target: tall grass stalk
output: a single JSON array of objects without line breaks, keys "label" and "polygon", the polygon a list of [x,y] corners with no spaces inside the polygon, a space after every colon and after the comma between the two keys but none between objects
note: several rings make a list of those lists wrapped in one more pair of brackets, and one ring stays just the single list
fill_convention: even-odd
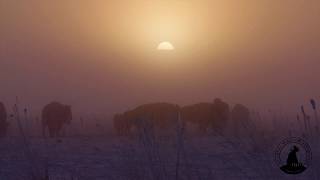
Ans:
[{"label": "tall grass stalk", "polygon": [[[48,180],[48,178],[43,171],[42,173],[39,166],[40,165],[38,161],[37,163],[35,156],[30,147],[30,144],[27,138],[24,130],[22,126],[22,123],[20,117],[19,108],[18,99],[17,97],[16,103],[13,108],[14,115],[18,125],[19,132],[22,138],[23,147],[23,151],[26,158],[28,162],[30,170],[31,179],[34,180]],[[25,110],[25,114],[26,116],[26,112]]]},{"label": "tall grass stalk", "polygon": [[164,180],[168,179],[168,174],[167,176],[166,168],[164,163],[161,159],[159,149],[160,149],[159,145],[156,140],[156,136],[154,126],[152,123],[144,118],[142,118],[136,121],[136,122],[138,126],[138,137],[141,144],[144,152],[146,156],[148,164],[152,177],[152,179],[159,180]]},{"label": "tall grass stalk", "polygon": [[313,99],[310,100],[310,101],[312,108],[314,112],[314,118],[316,123],[316,127],[315,130],[317,135],[319,135],[319,127],[320,129],[319,124],[319,120],[317,110],[317,105],[315,100]]}]

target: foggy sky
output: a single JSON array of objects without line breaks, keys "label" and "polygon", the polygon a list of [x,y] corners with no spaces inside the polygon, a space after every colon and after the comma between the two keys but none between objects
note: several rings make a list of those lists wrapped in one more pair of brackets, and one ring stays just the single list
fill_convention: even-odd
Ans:
[{"label": "foggy sky", "polygon": [[[320,101],[320,20],[320,2],[316,0],[303,1],[299,0],[213,0],[209,1],[199,0],[178,0],[174,1],[158,0],[150,1],[136,0],[102,1],[96,0],[88,1],[70,0],[60,1],[38,0],[22,1],[0,0],[0,99],[10,108],[18,95],[22,104],[37,113],[47,103],[54,100],[70,104],[76,112],[107,114],[122,111],[143,103],[156,102],[171,102],[183,105],[204,101],[211,101],[216,97],[220,97],[231,103],[242,103],[256,109],[279,108],[295,111],[301,104],[306,103],[312,97]],[[175,45],[176,51],[168,53],[157,52],[155,48],[160,41],[169,40]]]}]

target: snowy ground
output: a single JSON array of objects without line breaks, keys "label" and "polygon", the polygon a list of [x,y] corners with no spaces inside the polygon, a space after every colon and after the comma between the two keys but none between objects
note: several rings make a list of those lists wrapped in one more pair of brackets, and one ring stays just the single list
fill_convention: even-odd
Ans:
[{"label": "snowy ground", "polygon": [[313,153],[313,164],[304,173],[297,175],[288,175],[280,171],[279,167],[273,162],[273,147],[269,148],[262,152],[254,152],[247,148],[246,141],[231,141],[225,138],[216,136],[208,137],[190,137],[185,140],[179,155],[179,163],[177,163],[177,148],[175,138],[169,138],[160,140],[150,148],[133,138],[130,139],[111,136],[105,137],[76,137],[62,138],[60,142],[54,139],[46,140],[39,138],[28,138],[30,149],[34,153],[32,156],[25,154],[26,148],[23,142],[22,138],[13,137],[0,140],[0,180],[26,180],[30,179],[30,172],[34,169],[42,169],[46,161],[51,179],[71,179],[71,178],[84,180],[133,179],[198,179],[291,179],[320,179],[317,148],[312,147]]}]

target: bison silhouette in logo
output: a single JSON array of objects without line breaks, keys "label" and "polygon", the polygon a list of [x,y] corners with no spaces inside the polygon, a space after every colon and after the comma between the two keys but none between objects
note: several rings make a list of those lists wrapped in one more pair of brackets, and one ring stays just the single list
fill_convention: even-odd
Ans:
[{"label": "bison silhouette in logo", "polygon": [[65,105],[58,102],[52,102],[44,107],[42,111],[43,136],[44,135],[45,137],[45,131],[47,128],[50,136],[51,137],[59,137],[64,124],[70,124],[70,123],[72,119],[72,115],[71,106]]},{"label": "bison silhouette in logo", "polygon": [[304,139],[297,137],[290,137],[281,141],[276,148],[274,153],[275,161],[278,165],[280,169],[284,172],[288,174],[299,174],[303,172],[309,167],[310,167],[312,159],[312,154],[310,145]]},{"label": "bison silhouette in logo", "polygon": [[287,161],[287,164],[280,167],[280,169],[289,174],[297,174],[302,172],[307,168],[302,164],[304,163],[299,162],[297,156],[298,151],[299,153],[299,148],[297,146],[293,146],[290,151],[288,155]]}]

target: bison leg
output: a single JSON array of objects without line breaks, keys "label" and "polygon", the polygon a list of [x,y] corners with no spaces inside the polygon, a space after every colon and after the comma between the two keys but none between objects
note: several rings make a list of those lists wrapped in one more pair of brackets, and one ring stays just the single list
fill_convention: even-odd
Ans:
[{"label": "bison leg", "polygon": [[49,128],[45,125],[43,125],[42,128],[42,134],[45,139],[47,137],[46,133],[46,129]]},{"label": "bison leg", "polygon": [[56,132],[55,128],[51,127],[48,127],[49,134],[50,138],[54,138],[56,136]]},{"label": "bison leg", "polygon": [[63,126],[63,124],[59,124],[56,129],[56,137],[64,137],[65,135],[65,130]]}]

